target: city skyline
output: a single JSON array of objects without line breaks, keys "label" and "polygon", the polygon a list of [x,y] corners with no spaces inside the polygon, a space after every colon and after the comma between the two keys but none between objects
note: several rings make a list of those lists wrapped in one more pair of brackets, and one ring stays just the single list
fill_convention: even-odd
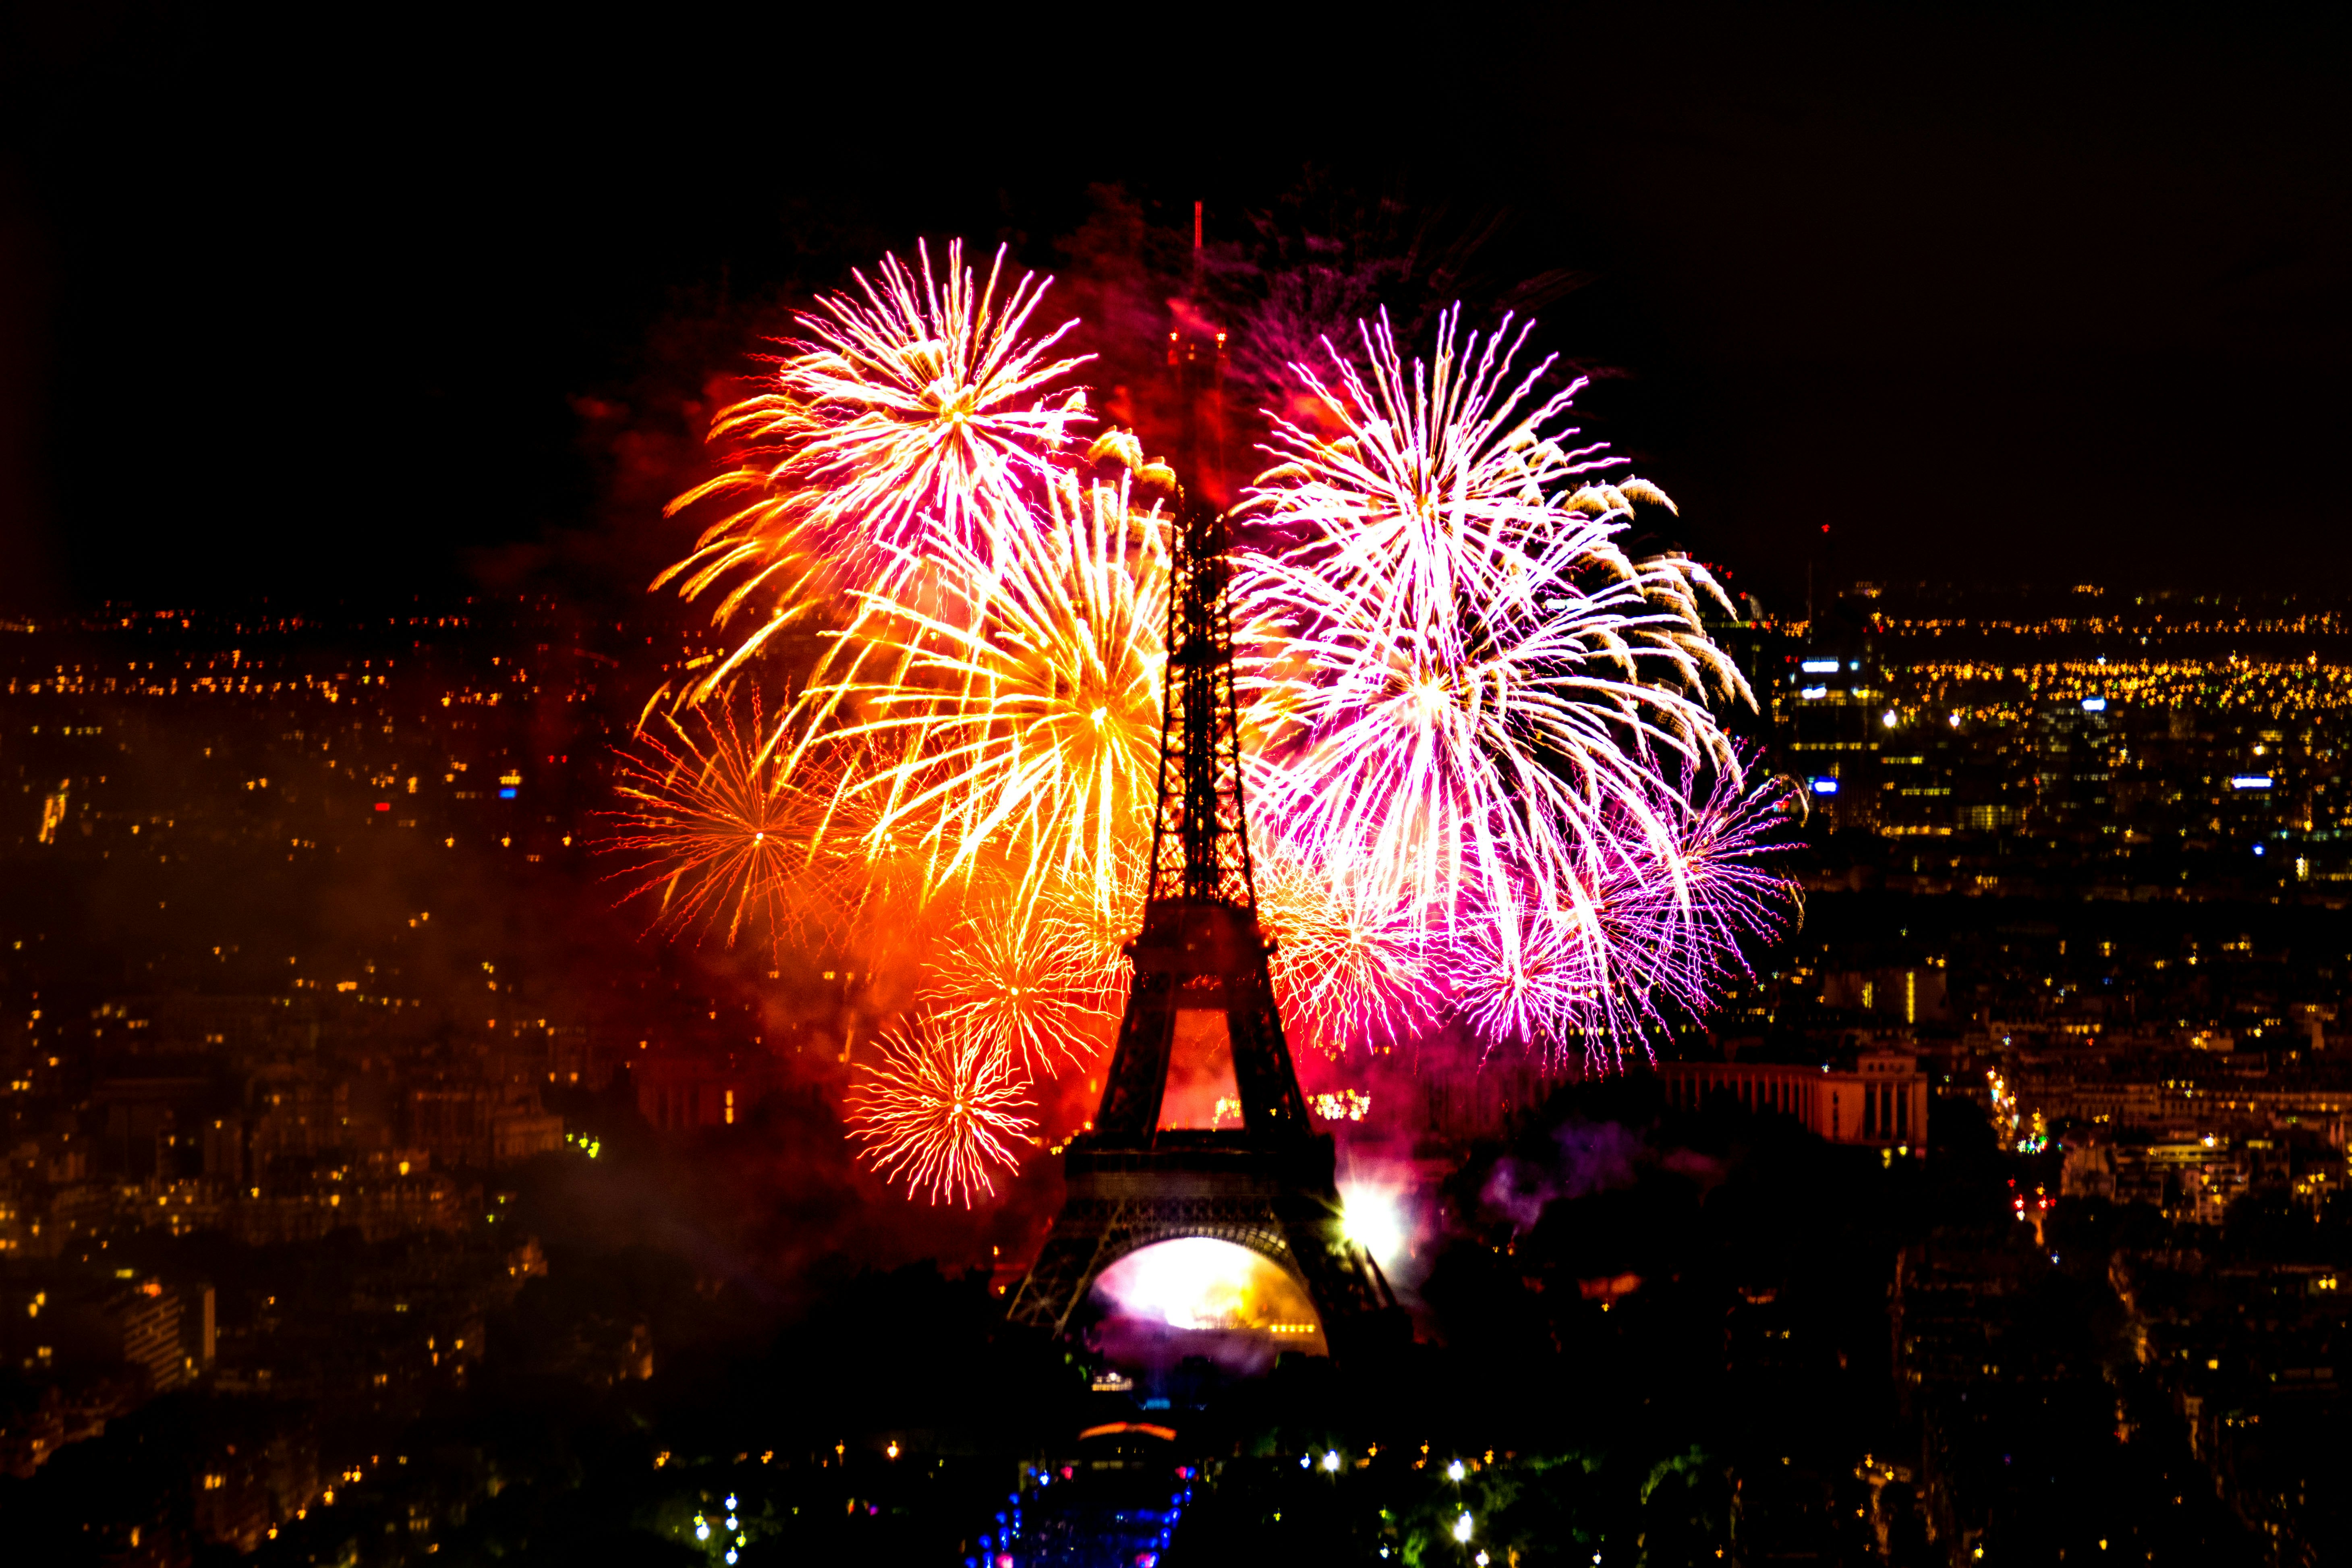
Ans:
[{"label": "city skyline", "polygon": [[1586,6],[1365,26],[1270,14],[1096,19],[408,12],[328,16],[33,5],[0,23],[0,1556],[93,1568],[864,1561],[1009,1568],[1247,1564],[2322,1564],[2352,1552],[2340,1498],[2352,1209],[2352,566],[2330,461],[2348,384],[2342,26],[2328,18]]}]

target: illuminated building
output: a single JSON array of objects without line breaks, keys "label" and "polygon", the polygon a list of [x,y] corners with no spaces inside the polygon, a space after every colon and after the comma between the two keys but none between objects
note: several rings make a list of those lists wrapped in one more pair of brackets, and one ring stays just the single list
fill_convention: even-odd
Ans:
[{"label": "illuminated building", "polygon": [[1818,642],[1788,658],[1788,668],[1770,688],[1770,705],[1780,753],[1787,766],[1803,781],[1817,813],[1837,827],[1874,826],[1880,816],[1878,767],[1885,708],[1884,685],[1866,644],[1858,640],[1851,647],[1837,641]]},{"label": "illuminated building", "polygon": [[1829,1007],[1863,1013],[1906,1026],[1948,1020],[1947,971],[1932,964],[1863,971],[1836,971],[1822,976],[1822,1002]]},{"label": "illuminated building", "polygon": [[510,1164],[562,1147],[562,1118],[543,1110],[535,1089],[473,1082],[416,1086],[408,1092],[411,1140],[444,1165],[487,1169]]},{"label": "illuminated building", "polygon": [[776,1061],[763,1053],[667,1049],[643,1053],[630,1065],[639,1111],[655,1128],[671,1131],[735,1124],[748,1118],[751,1109],[782,1082]]},{"label": "illuminated building", "polygon": [[2032,734],[2034,796],[2038,812],[2050,825],[2070,826],[2079,823],[2104,833],[2114,833],[2117,826],[2109,816],[2111,724],[2108,698],[2101,694],[2044,705],[2034,716]]},{"label": "illuminated building", "polygon": [[1924,1162],[1927,1155],[1928,1080],[1909,1054],[1866,1050],[1851,1070],[1798,1064],[1666,1061],[1657,1067],[1671,1105],[1693,1110],[1721,1098],[1750,1111],[1791,1116],[1813,1134],[1833,1143],[1871,1147]]}]

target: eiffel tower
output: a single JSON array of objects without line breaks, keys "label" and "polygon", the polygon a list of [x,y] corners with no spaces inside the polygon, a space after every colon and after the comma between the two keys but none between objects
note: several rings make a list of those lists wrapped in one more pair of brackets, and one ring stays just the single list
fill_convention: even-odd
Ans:
[{"label": "eiffel tower", "polygon": [[[1190,483],[1177,497],[1157,813],[1141,931],[1125,949],[1134,965],[1132,988],[1093,1129],[1066,1146],[1066,1203],[1007,1312],[1012,1321],[1066,1332],[1099,1274],[1124,1255],[1159,1241],[1192,1237],[1219,1238],[1260,1253],[1303,1286],[1320,1317],[1327,1346],[1341,1355],[1379,1327],[1397,1337],[1402,1320],[1375,1261],[1343,1234],[1332,1137],[1313,1131],[1276,1006],[1257,909],[1241,773],[1232,672],[1227,516],[1211,496],[1222,467],[1223,335],[1171,333],[1169,358],[1177,401],[1180,472]],[[1238,1130],[1166,1129],[1159,1125],[1181,1016],[1222,1014],[1243,1121]]]}]

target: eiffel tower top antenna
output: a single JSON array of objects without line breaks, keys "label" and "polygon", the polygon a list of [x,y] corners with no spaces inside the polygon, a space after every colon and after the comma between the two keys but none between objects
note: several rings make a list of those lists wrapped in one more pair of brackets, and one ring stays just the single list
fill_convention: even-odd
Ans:
[{"label": "eiffel tower top antenna", "polygon": [[1171,331],[1168,358],[1176,398],[1178,496],[1157,811],[1147,903],[1170,900],[1223,904],[1255,918],[1255,892],[1240,770],[1238,730],[1231,675],[1229,526],[1223,508],[1224,441],[1223,391],[1226,333]]}]

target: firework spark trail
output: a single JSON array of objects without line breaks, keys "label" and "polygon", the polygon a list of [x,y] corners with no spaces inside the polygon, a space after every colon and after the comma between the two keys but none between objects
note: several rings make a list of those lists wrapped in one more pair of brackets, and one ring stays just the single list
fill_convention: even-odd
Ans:
[{"label": "firework spark trail", "polygon": [[1251,779],[1264,817],[1307,858],[1351,868],[1444,927],[1466,897],[1506,908],[1520,889],[1548,900],[1574,900],[1576,888],[1603,874],[1626,832],[1639,832],[1663,851],[1667,826],[1656,816],[1654,784],[1664,757],[1692,764],[1724,744],[1702,702],[1638,677],[1625,632],[1642,605],[1621,584],[1587,594],[1561,582],[1551,615],[1481,619],[1469,609],[1412,635],[1381,624],[1377,604],[1278,563],[1254,571],[1259,586],[1281,582],[1295,628],[1275,662],[1260,664],[1250,678],[1253,722],[1262,739]]},{"label": "firework spark trail", "polygon": [[1708,686],[1747,695],[1737,671],[1704,635],[1696,599],[1715,587],[1702,568],[1677,556],[1635,563],[1614,544],[1634,497],[1664,499],[1638,479],[1603,484],[1591,476],[1613,462],[1597,447],[1570,447],[1556,425],[1576,387],[1522,411],[1548,362],[1513,385],[1508,374],[1527,331],[1455,345],[1459,314],[1444,319],[1435,367],[1403,363],[1384,322],[1364,330],[1370,379],[1341,363],[1338,393],[1299,369],[1345,434],[1330,439],[1277,421],[1274,467],[1255,486],[1245,509],[1286,548],[1241,559],[1235,585],[1251,658],[1243,679],[1260,746],[1252,783],[1271,820],[1310,858],[1387,868],[1396,893],[1444,920],[1466,895],[1504,912],[1506,951],[1517,942],[1508,911],[1518,886],[1558,900],[1599,872],[1612,851],[1610,816],[1623,816],[1663,847],[1664,827],[1650,816],[1650,787],[1663,756],[1690,766],[1738,767],[1704,699]]},{"label": "firework spark trail", "polygon": [[758,704],[754,700],[749,731],[738,728],[731,706],[712,703],[688,716],[697,728],[664,716],[623,754],[615,788],[625,805],[614,815],[618,830],[599,847],[635,862],[614,874],[637,882],[623,898],[654,900],[656,926],[675,934],[695,928],[723,929],[730,947],[752,929],[772,944],[796,923],[801,912],[793,896],[812,847],[812,821],[822,803],[782,786],[762,733]]},{"label": "firework spark trail", "polygon": [[1405,904],[1331,878],[1328,871],[1271,847],[1260,850],[1258,884],[1262,919],[1276,945],[1269,964],[1284,1017],[1326,1055],[1340,1058],[1350,1046],[1404,1038],[1427,1026],[1435,1014],[1428,971],[1429,943]]},{"label": "firework spark trail", "polygon": [[1134,511],[1126,482],[1084,486],[1067,479],[1050,488],[1045,516],[992,519],[979,548],[941,541],[935,558],[972,613],[968,620],[915,613],[877,590],[860,595],[862,650],[834,678],[811,688],[801,704],[811,742],[863,746],[866,762],[840,787],[843,800],[862,802],[879,833],[924,845],[933,888],[971,874],[990,855],[1004,860],[1031,896],[1054,880],[1090,889],[1098,910],[1118,907],[1123,862],[1149,830],[1156,779],[1168,584],[1167,531],[1155,510]]},{"label": "firework spark trail", "polygon": [[932,965],[921,999],[943,1029],[973,1039],[1014,1061],[1032,1079],[1085,1066],[1101,1054],[1118,1020],[1114,994],[1085,933],[1033,901],[982,900],[950,938]]},{"label": "firework spark trail", "polygon": [[[1336,437],[1276,418],[1267,451],[1277,462],[1254,487],[1242,510],[1333,582],[1351,583],[1378,595],[1402,624],[1467,597],[1486,604],[1523,604],[1536,585],[1525,576],[1535,561],[1569,554],[1576,570],[1595,566],[1622,580],[1643,575],[1608,538],[1638,499],[1674,510],[1665,494],[1638,478],[1606,479],[1625,462],[1600,443],[1574,446],[1575,429],[1559,424],[1586,384],[1580,379],[1538,404],[1531,399],[1555,360],[1549,356],[1514,384],[1511,369],[1535,323],[1461,338],[1458,308],[1442,313],[1433,361],[1403,361],[1385,316],[1359,324],[1370,379],[1324,343],[1339,376],[1336,389],[1303,363],[1290,368]],[[1738,681],[1727,663],[1718,674]]]},{"label": "firework spark trail", "polygon": [[1796,912],[1796,889],[1765,861],[1786,845],[1793,796],[1786,781],[1769,779],[1749,788],[1721,770],[1701,782],[1694,773],[1660,776],[1653,816],[1668,828],[1668,844],[1662,853],[1643,832],[1621,836],[1604,873],[1580,886],[1574,901],[1549,906],[1524,900],[1508,913],[1521,933],[1515,943],[1505,938],[1507,921],[1486,910],[1459,924],[1454,941],[1434,961],[1455,1015],[1488,1043],[1520,1043],[1556,1058],[1580,1045],[1589,1066],[1614,1066],[1680,1020],[1700,1019],[1724,984],[1748,973],[1742,942],[1772,938]]},{"label": "firework spark trail", "polygon": [[740,573],[712,616],[722,626],[755,596],[770,604],[772,616],[688,695],[695,701],[715,690],[797,612],[834,594],[885,584],[921,557],[913,548],[932,538],[970,546],[999,514],[1026,508],[1025,491],[1048,476],[1087,412],[1084,390],[1067,387],[1066,377],[1091,356],[1048,357],[1076,321],[1038,337],[1028,327],[1051,281],[1024,272],[1000,299],[1005,251],[1000,247],[983,284],[951,242],[943,276],[935,278],[927,247],[919,247],[915,269],[887,255],[876,280],[856,272],[859,299],[837,292],[795,320],[805,334],[779,363],[770,387],[719,412],[709,436],[742,452],[739,466],[677,498],[671,514],[710,498],[744,501],[702,534],[691,553],[654,580],[655,589],[675,580],[688,599]]},{"label": "firework spark trail", "polygon": [[1767,858],[1790,847],[1791,826],[1803,816],[1803,798],[1790,781],[1774,776],[1748,788],[1728,773],[1717,772],[1698,790],[1686,778],[1665,785],[1675,799],[1671,858],[1652,881],[1680,883],[1659,911],[1673,922],[1654,947],[1663,956],[1653,965],[1656,985],[1684,1017],[1697,1018],[1727,983],[1749,977],[1744,949],[1748,942],[1769,941],[1801,918],[1801,891],[1788,877],[1769,866]]},{"label": "firework spark trail", "polygon": [[886,1180],[906,1180],[911,1194],[927,1194],[935,1204],[954,1199],[970,1208],[976,1194],[993,1195],[993,1170],[1015,1168],[1036,1122],[1029,1111],[1029,1083],[1012,1057],[971,1033],[937,1026],[934,1021],[919,1017],[881,1041],[882,1059],[853,1091],[849,1109],[852,1134],[863,1146],[860,1155]]}]

